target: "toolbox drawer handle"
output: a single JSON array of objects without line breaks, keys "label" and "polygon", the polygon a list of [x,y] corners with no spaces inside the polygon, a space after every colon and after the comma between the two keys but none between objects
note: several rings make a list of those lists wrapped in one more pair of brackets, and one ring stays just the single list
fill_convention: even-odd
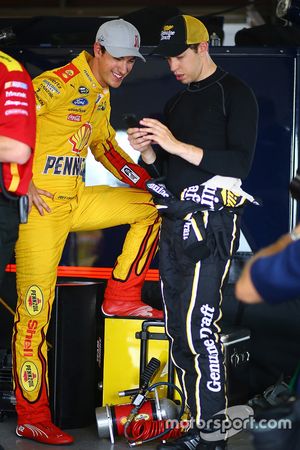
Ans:
[{"label": "toolbox drawer handle", "polygon": [[249,361],[250,359],[250,354],[248,351],[242,352],[244,353],[239,353],[235,351],[234,351],[230,358],[231,364],[235,367],[239,366],[239,365]]}]

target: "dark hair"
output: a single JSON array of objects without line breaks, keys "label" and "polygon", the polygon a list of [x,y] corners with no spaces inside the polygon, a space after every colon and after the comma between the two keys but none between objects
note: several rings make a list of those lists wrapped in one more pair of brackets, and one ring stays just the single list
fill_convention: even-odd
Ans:
[{"label": "dark hair", "polygon": [[100,47],[100,50],[103,55],[106,51],[106,48],[100,44],[99,43]]},{"label": "dark hair", "polygon": [[195,43],[197,44],[192,44],[188,45],[188,48],[190,48],[196,53],[197,53],[198,47],[200,43]]}]

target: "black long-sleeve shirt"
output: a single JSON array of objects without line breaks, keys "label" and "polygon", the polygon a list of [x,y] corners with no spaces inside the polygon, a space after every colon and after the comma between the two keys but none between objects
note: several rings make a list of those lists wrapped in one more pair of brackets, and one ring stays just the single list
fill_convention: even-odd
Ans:
[{"label": "black long-sleeve shirt", "polygon": [[218,67],[212,75],[201,81],[192,83],[168,101],[165,108],[165,123],[176,138],[180,141],[203,149],[203,158],[200,164],[196,166],[177,156],[168,153],[161,149],[157,152],[157,159],[153,165],[144,164],[151,176],[156,177],[160,174],[166,176],[165,184],[172,193],[179,197],[185,187],[203,183],[213,176],[218,175],[244,179],[250,171],[255,148],[257,132],[258,108],[255,97],[251,89],[243,82],[234,76],[225,72]]}]

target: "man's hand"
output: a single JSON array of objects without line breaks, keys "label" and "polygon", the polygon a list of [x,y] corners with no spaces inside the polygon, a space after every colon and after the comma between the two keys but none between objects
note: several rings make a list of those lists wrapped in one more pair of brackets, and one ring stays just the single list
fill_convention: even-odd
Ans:
[{"label": "man's hand", "polygon": [[151,145],[151,141],[147,137],[147,133],[143,131],[143,128],[129,128],[127,131],[128,136],[128,140],[132,148],[140,152],[143,160],[147,164],[153,164],[156,158],[156,155]]},{"label": "man's hand", "polygon": [[37,188],[34,184],[32,180],[31,182],[28,189],[29,209],[30,212],[33,204],[38,210],[40,215],[44,216],[44,210],[50,213],[51,211],[50,207],[46,203],[41,196],[45,196],[51,199],[55,198],[54,197],[50,192]]},{"label": "man's hand", "polygon": [[139,131],[143,131],[145,133],[144,137],[150,142],[157,144],[166,151],[171,154],[179,155],[180,150],[182,143],[176,139],[169,129],[163,124],[159,121],[155,119],[148,118],[144,118],[139,122],[145,127]]},{"label": "man's hand", "polygon": [[155,160],[155,153],[150,144],[158,144],[162,149],[171,154],[178,156],[192,164],[199,165],[203,157],[203,149],[180,141],[176,139],[167,126],[155,119],[149,118],[144,118],[139,122],[144,128],[131,128],[127,130],[130,144],[131,144],[133,148],[141,152],[143,161],[148,164],[152,164]]}]

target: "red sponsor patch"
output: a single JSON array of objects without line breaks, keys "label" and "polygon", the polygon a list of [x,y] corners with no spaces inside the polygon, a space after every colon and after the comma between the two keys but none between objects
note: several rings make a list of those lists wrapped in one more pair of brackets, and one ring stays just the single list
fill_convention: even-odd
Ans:
[{"label": "red sponsor patch", "polygon": [[53,72],[57,75],[66,83],[80,72],[78,68],[72,63],[71,63]]},{"label": "red sponsor patch", "polygon": [[35,320],[31,320],[31,319],[28,321],[26,333],[23,345],[23,356],[26,358],[31,358],[33,355],[32,341],[35,333],[36,333],[36,329],[39,323]]},{"label": "red sponsor patch", "polygon": [[71,114],[70,113],[67,117],[67,120],[77,122],[81,122],[81,115]]}]

